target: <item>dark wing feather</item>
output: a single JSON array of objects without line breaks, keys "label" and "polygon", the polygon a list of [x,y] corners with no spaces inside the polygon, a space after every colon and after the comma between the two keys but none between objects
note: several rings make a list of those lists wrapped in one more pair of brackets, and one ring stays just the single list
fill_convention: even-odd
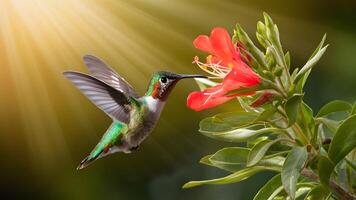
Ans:
[{"label": "dark wing feather", "polygon": [[90,55],[86,55],[82,58],[85,64],[88,68],[91,74],[96,78],[115,88],[116,89],[128,94],[130,96],[137,98],[139,97],[137,93],[135,92],[133,88],[124,78],[119,75],[111,68],[101,60],[98,58],[94,56]]},{"label": "dark wing feather", "polygon": [[129,123],[130,119],[130,113],[131,106],[130,102],[129,97],[122,92],[117,90],[109,85],[91,76],[77,72],[68,71],[63,73],[66,78],[67,78],[80,90],[98,107],[106,113],[113,118],[125,123]]}]

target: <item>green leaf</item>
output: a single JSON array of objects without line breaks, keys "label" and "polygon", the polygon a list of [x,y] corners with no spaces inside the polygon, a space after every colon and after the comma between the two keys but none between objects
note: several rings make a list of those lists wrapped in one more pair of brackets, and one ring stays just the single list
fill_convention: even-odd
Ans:
[{"label": "green leaf", "polygon": [[252,148],[248,156],[247,163],[248,168],[250,166],[256,165],[264,156],[270,147],[274,144],[282,140],[280,139],[276,139],[276,140],[269,141],[271,140],[265,140],[258,143]]},{"label": "green leaf", "polygon": [[269,180],[258,192],[255,196],[253,200],[273,200],[283,189],[282,183],[281,180],[281,175],[279,174]]},{"label": "green leaf", "polygon": [[309,124],[310,123],[313,121],[313,111],[304,101],[302,104],[302,112],[304,119],[305,117],[304,121]]},{"label": "green leaf", "polygon": [[330,177],[332,173],[335,166],[334,165],[330,159],[325,156],[320,156],[318,163],[318,173],[320,178],[320,182],[326,187],[329,187],[329,183]]},{"label": "green leaf", "polygon": [[296,94],[289,99],[288,99],[285,105],[285,110],[288,117],[288,127],[294,124],[296,121],[298,114],[298,113],[300,109],[303,96],[302,94]]},{"label": "green leaf", "polygon": [[306,130],[305,133],[309,138],[313,135],[314,128],[315,126],[315,122],[313,116],[313,111],[306,103],[302,102],[301,111],[297,117],[297,123],[300,124],[302,130]]},{"label": "green leaf", "polygon": [[315,66],[325,52],[328,46],[327,44],[326,46],[321,49],[308,61],[307,62],[300,70],[297,74],[294,80],[294,83],[298,83],[298,82],[303,76],[306,73]]},{"label": "green leaf", "polygon": [[352,115],[356,114],[356,102],[354,102],[352,109],[350,113],[350,115]]},{"label": "green leaf", "polygon": [[326,104],[321,108],[316,116],[316,117],[320,117],[325,116],[334,112],[345,111],[350,112],[352,108],[351,104],[345,101],[339,100],[335,100]]},{"label": "green leaf", "polygon": [[329,157],[333,162],[335,165],[341,160],[352,150],[356,147],[356,115],[352,115],[344,121],[342,122],[337,131],[331,142],[328,153]]},{"label": "green leaf", "polygon": [[[298,182],[296,186],[297,189],[296,190],[295,199],[299,199],[299,197],[300,197],[309,191],[310,191],[311,188],[315,187],[315,184],[311,182]],[[290,196],[283,190],[284,191],[279,192],[278,196],[273,200],[276,200],[277,198],[283,200],[287,200],[285,199],[291,200]]]},{"label": "green leaf", "polygon": [[328,129],[334,133],[336,133],[338,127],[340,123],[340,122],[326,118],[320,117],[322,118],[317,118],[317,122],[318,121],[325,125]]},{"label": "green leaf", "polygon": [[327,34],[325,33],[322,38],[321,42],[319,43],[317,47],[314,51],[309,59],[310,60],[311,59],[320,51],[324,44],[326,39]]},{"label": "green leaf", "polygon": [[258,115],[254,113],[241,111],[237,111],[233,112],[221,113],[214,116],[215,119],[218,119],[224,122],[229,124],[235,128],[239,128],[249,124],[255,120]]},{"label": "green leaf", "polygon": [[295,198],[296,186],[297,181],[304,166],[308,156],[307,151],[305,147],[301,147],[295,146],[288,155],[283,166],[281,174],[282,180],[283,185],[286,191],[292,198],[293,199]]},{"label": "green leaf", "polygon": [[271,157],[264,159],[260,160],[256,165],[256,166],[260,166],[267,167],[265,168],[272,171],[281,172],[282,167],[285,160],[285,157],[281,156],[273,156],[275,157]]},{"label": "green leaf", "polygon": [[356,164],[355,164],[351,161],[347,159],[345,159],[345,160],[349,167],[350,166],[353,170],[354,171],[356,171]]},{"label": "green leaf", "polygon": [[300,79],[296,84],[295,89],[296,92],[301,93],[303,92],[303,89],[306,82],[311,72],[311,69],[307,71]]},{"label": "green leaf", "polygon": [[245,127],[247,128],[241,128],[229,131],[225,131],[221,132],[211,131],[199,130],[202,134],[208,137],[222,141],[231,142],[244,142],[250,139],[262,134],[275,132],[279,132],[281,131],[275,128],[263,128],[255,130],[255,129],[259,127],[255,125],[256,126]]},{"label": "green leaf", "polygon": [[303,187],[299,187],[296,192],[295,198],[298,199],[302,196],[309,192],[311,188],[309,187],[305,187],[301,186]]},{"label": "green leaf", "polygon": [[184,189],[198,186],[210,184],[216,185],[225,184],[235,183],[246,179],[256,174],[257,173],[265,170],[265,168],[260,166],[254,166],[256,167],[246,168],[241,170],[227,176],[220,178],[208,180],[198,181],[191,181],[183,185],[183,187]]},{"label": "green leaf", "polygon": [[292,73],[291,75],[291,79],[294,80],[297,74],[299,69],[297,68],[295,68]]},{"label": "green leaf", "polygon": [[254,138],[248,141],[247,140],[246,146],[247,148],[251,148],[258,143],[265,140],[269,140],[269,137],[267,136],[263,136],[255,138]]},{"label": "green leaf", "polygon": [[329,193],[325,188],[320,185],[318,185],[316,186],[309,191],[305,198],[305,200],[323,200],[327,197]]},{"label": "green leaf", "polygon": [[256,37],[259,43],[265,48],[267,48],[267,45],[263,36],[264,35],[259,34],[261,33],[256,32]]},{"label": "green leaf", "polygon": [[287,52],[284,57],[286,63],[288,68],[290,68],[291,60],[290,61],[291,57],[290,59],[290,54],[291,53]]},{"label": "green leaf", "polygon": [[[303,71],[304,75],[299,75],[302,77],[298,77],[299,80],[297,80],[297,73],[296,75],[292,75],[295,84],[296,82],[297,86],[297,92],[302,92],[302,90],[311,71],[312,67],[312,66],[304,72]],[[321,50],[324,44],[326,38],[326,34],[325,33],[321,41],[315,50],[312,54],[308,61],[311,61]]]},{"label": "green leaf", "polygon": [[257,118],[255,118],[254,123],[259,122],[263,122],[265,121],[275,114],[277,110],[277,108],[273,106],[273,107],[266,109],[262,112],[259,114]]},{"label": "green leaf", "polygon": [[212,155],[208,155],[204,156],[203,158],[201,158],[199,162],[206,165],[213,166],[215,166],[211,163],[210,158]]},{"label": "green leaf", "polygon": [[[201,163],[211,166],[219,168],[230,172],[235,172],[242,169],[246,167],[246,163],[248,155],[250,151],[249,149],[241,147],[228,147],[223,149],[222,149],[215,153],[216,154],[206,156],[201,159],[200,162]],[[284,157],[280,156],[274,156],[276,157],[261,160],[258,164],[258,166],[262,166],[268,168],[269,170],[276,171],[280,171],[281,167],[282,166],[284,161]]]},{"label": "green leaf", "polygon": [[206,131],[217,132],[234,130],[234,129],[248,125],[256,119],[258,115],[254,113],[241,111],[237,111],[235,112],[231,112],[218,114],[212,117],[210,117],[203,119],[200,123],[200,130],[202,131]]},{"label": "green leaf", "polygon": [[[229,148],[224,148],[218,151],[214,154],[208,158],[210,166],[214,166],[227,171],[234,172],[246,167],[246,163],[248,155],[250,151],[249,149],[240,147],[227,147]],[[205,157],[202,159],[206,159]]]}]

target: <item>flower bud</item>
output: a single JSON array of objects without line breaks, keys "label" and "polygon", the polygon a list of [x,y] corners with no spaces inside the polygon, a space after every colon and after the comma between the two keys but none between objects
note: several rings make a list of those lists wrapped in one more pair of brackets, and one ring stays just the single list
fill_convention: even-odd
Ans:
[{"label": "flower bud", "polygon": [[284,68],[280,66],[277,66],[274,70],[274,75],[278,77],[282,75]]},{"label": "flower bud", "polygon": [[264,38],[260,33],[256,32],[256,35],[257,39],[261,45],[265,48],[267,48],[267,45]]},{"label": "flower bud", "polygon": [[264,24],[262,23],[264,22],[258,21],[257,26],[257,32],[261,35],[265,35],[265,29],[266,29]]}]

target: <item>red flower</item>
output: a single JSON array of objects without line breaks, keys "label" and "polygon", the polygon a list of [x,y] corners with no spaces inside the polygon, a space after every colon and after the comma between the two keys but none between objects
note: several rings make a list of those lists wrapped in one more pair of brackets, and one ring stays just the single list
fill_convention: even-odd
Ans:
[{"label": "red flower", "polygon": [[188,97],[187,102],[187,106],[195,111],[199,111],[222,104],[237,96],[252,95],[253,93],[236,94],[232,96],[225,96],[230,91],[238,89],[242,87],[249,87],[257,85],[261,82],[259,77],[247,64],[242,61],[239,50],[236,47],[232,42],[230,36],[226,30],[222,28],[214,28],[211,33],[210,37],[203,35],[198,36],[193,43],[196,48],[211,54],[207,58],[207,63],[205,64],[200,62],[196,59],[195,61],[199,67],[213,75],[223,78],[223,82],[215,86],[199,92],[192,92]]}]

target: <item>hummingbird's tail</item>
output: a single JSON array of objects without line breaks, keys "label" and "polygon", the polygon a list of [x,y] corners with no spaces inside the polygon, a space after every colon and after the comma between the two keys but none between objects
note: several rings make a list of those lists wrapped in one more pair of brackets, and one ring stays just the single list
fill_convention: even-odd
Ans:
[{"label": "hummingbird's tail", "polygon": [[84,159],[81,162],[77,168],[77,170],[80,170],[85,168],[100,158],[119,151],[118,147],[114,146],[120,139],[123,133],[123,132],[127,131],[127,125],[122,123],[117,122],[113,122],[101,139],[100,141],[88,156]]}]

